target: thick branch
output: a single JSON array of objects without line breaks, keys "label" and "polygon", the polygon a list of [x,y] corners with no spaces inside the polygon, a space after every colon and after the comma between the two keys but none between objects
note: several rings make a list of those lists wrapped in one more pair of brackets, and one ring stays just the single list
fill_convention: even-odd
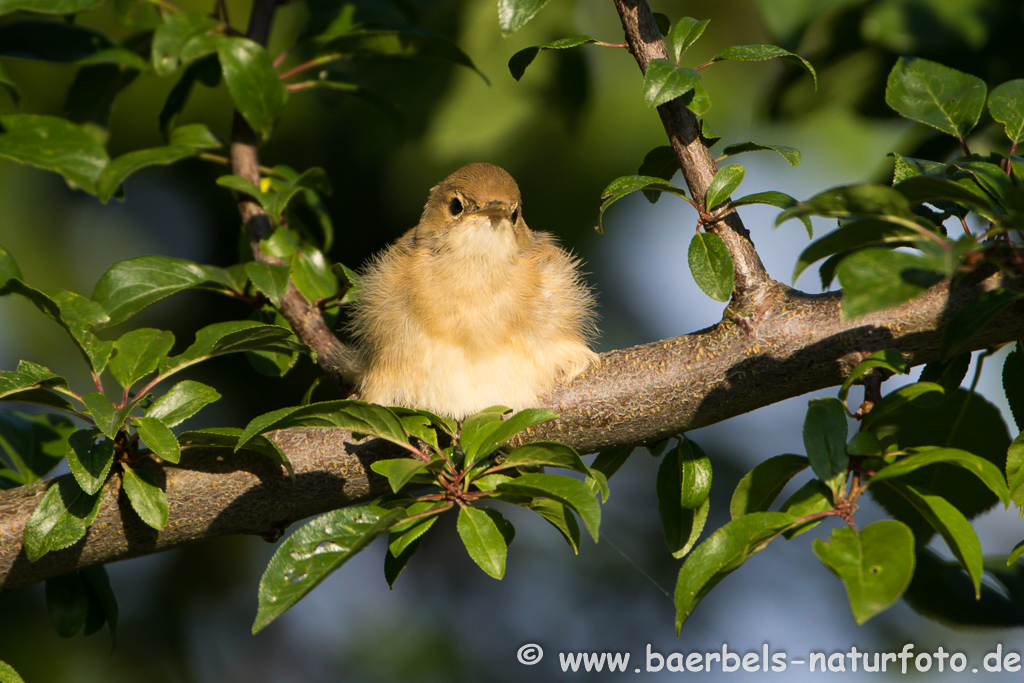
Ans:
[{"label": "thick branch", "polygon": [[[685,181],[695,202],[704,208],[706,191],[717,170],[715,160],[699,135],[699,123],[693,112],[688,109],[679,97],[658,107],[658,112],[681,167]],[[745,305],[745,297],[754,296],[751,306],[758,306],[758,288],[770,285],[770,279],[738,214],[731,210],[722,219],[708,228],[722,239],[733,258],[735,269],[734,300]],[[621,19],[628,47],[645,74],[651,59],[669,59],[669,55],[649,6],[645,0],[616,0],[615,4]]]},{"label": "thick branch", "polygon": [[[768,289],[760,315],[753,320],[731,316],[712,328],[684,336],[603,354],[601,366],[550,397],[546,403],[561,414],[560,420],[532,429],[530,439],[557,439],[585,453],[612,446],[651,443],[670,435],[707,425],[814,390],[837,385],[865,354],[885,348],[899,349],[913,365],[939,359],[942,331],[949,317],[983,292],[1000,286],[1024,292],[1024,281],[994,276],[951,292],[946,282],[900,307],[853,320],[842,320],[838,294],[806,295],[775,283]],[[158,533],[144,526],[118,491],[120,481],[110,481],[99,517],[83,541],[30,564],[21,552],[23,526],[49,481],[0,493],[0,590],[16,589],[77,568],[146,554],[204,538],[240,533],[276,538],[287,525],[311,515],[373,499],[387,488],[369,469],[370,462],[397,454],[379,440],[355,445],[342,430],[298,429],[274,433],[274,438],[294,464],[298,478],[292,483],[280,468],[260,456],[187,448],[180,466],[152,464],[151,474],[166,486],[171,522]],[[976,349],[1024,338],[1024,304],[1016,304],[976,336]]]}]

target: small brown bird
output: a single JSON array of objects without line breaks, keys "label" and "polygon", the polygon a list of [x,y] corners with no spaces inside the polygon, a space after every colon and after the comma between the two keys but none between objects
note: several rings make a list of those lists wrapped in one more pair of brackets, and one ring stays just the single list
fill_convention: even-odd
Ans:
[{"label": "small brown bird", "polygon": [[456,171],[432,189],[419,223],[373,261],[362,277],[362,298],[354,311],[352,329],[363,356],[357,386],[361,398],[370,402],[420,408],[459,419],[496,404],[518,409],[539,405],[539,398],[561,382],[568,382],[599,361],[587,344],[595,333],[593,297],[577,271],[578,261],[558,246],[550,234],[530,231],[523,219],[519,187],[506,171],[490,164],[474,163]]}]

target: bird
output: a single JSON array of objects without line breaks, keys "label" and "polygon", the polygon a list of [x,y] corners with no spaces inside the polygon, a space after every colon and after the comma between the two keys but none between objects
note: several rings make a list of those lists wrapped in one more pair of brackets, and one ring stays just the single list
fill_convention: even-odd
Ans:
[{"label": "bird", "polygon": [[458,169],[431,189],[419,223],[373,259],[360,276],[361,298],[352,311],[350,328],[361,358],[355,381],[359,398],[372,403],[421,409],[459,420],[497,404],[515,410],[538,406],[542,396],[600,363],[590,344],[596,333],[594,297],[580,275],[580,261],[558,245],[552,234],[532,231],[524,222],[520,189],[510,173],[490,163],[474,163]]}]

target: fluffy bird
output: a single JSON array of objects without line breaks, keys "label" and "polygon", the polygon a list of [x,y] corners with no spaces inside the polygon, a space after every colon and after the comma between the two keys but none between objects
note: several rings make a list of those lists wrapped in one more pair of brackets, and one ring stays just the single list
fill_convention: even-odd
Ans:
[{"label": "fluffy bird", "polygon": [[370,402],[425,409],[459,419],[493,405],[504,405],[517,410],[538,405],[539,399],[559,383],[570,381],[599,361],[587,343],[595,334],[593,297],[579,275],[579,262],[559,246],[550,234],[530,230],[524,222],[519,188],[510,174],[493,164],[477,163],[458,169],[431,190],[419,223],[372,261],[362,276],[362,297],[352,316],[352,332],[363,357],[356,384],[360,397]]}]

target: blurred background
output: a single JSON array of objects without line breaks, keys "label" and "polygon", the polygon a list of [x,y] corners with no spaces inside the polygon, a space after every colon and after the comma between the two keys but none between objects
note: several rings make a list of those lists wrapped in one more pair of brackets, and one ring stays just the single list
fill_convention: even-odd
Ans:
[{"label": "blurred background", "polygon": [[[523,512],[502,509],[518,528],[503,581],[489,579],[468,559],[449,518],[438,524],[391,591],[382,577],[383,543],[372,545],[261,634],[250,636],[258,580],[275,547],[257,538],[218,539],[108,567],[121,610],[116,647],[105,630],[87,638],[59,639],[48,622],[42,586],[0,596],[0,656],[31,682],[446,681],[561,680],[557,652],[602,651],[630,652],[629,677],[646,652],[759,651],[764,646],[798,660],[811,652],[896,651],[913,642],[916,652],[963,651],[974,668],[996,645],[1024,654],[1021,631],[956,631],[920,617],[902,601],[861,627],[854,624],[842,585],[811,553],[812,538],[828,536],[832,521],[789,542],[779,539],[713,590],[675,639],[672,598],[678,565],[665,550],[653,487],[658,461],[638,450],[613,479],[598,544],[585,540],[576,558],[553,529]],[[616,44],[622,29],[610,0],[552,1],[523,31],[502,39],[493,2],[411,0],[395,5],[422,25],[452,37],[490,81],[469,69],[431,60],[356,61],[340,66],[354,80],[397,104],[397,113],[340,93],[295,92],[260,162],[326,169],[335,190],[326,201],[338,236],[329,257],[354,268],[417,221],[430,186],[467,161],[488,161],[504,167],[520,182],[529,227],[554,233],[584,259],[601,309],[601,351],[692,332],[718,322],[723,308],[696,289],[685,261],[697,216],[685,202],[668,195],[652,206],[639,194],[615,204],[596,233],[601,189],[617,176],[634,174],[648,149],[666,142],[657,114],[643,104],[640,72],[627,51],[592,46],[540,53],[519,83],[508,74],[507,59],[523,48],[582,33]],[[803,198],[836,184],[888,178],[891,152],[939,158],[954,151],[952,141],[894,119],[884,104],[884,78],[900,53],[926,57],[977,75],[993,86],[1024,74],[1018,51],[1024,13],[1018,0],[693,0],[651,3],[656,12],[712,20],[705,34],[682,59],[694,67],[728,45],[773,42],[809,58],[818,70],[818,92],[800,69],[775,62],[714,64],[702,72],[713,106],[706,119],[725,144],[748,141],[797,147],[804,160],[795,168],[770,151],[729,159],[748,170],[737,196],[772,189]],[[0,242],[16,258],[31,286],[88,292],[111,262],[154,253],[223,266],[238,262],[238,215],[229,193],[213,184],[224,168],[198,160],[144,170],[127,180],[124,200],[104,204],[68,188],[59,177],[0,159]],[[801,452],[806,395],[689,434],[710,456],[715,470],[709,531],[728,521],[728,499],[739,477],[776,453]],[[226,397],[188,422],[188,428],[244,423],[261,412],[298,402],[317,372],[308,362],[278,381],[255,375],[240,355],[202,366],[202,378]],[[0,299],[0,368],[12,370],[22,357],[48,367],[82,387],[89,377],[57,327],[19,298]],[[156,118],[174,80],[140,77],[121,94],[109,121],[109,155],[161,144]],[[792,266],[809,239],[798,221],[772,228],[777,210],[750,207],[741,214],[772,277],[810,292],[822,289],[813,268],[791,283]],[[73,67],[0,57],[8,78],[24,85],[20,108],[0,96],[0,112],[61,114]],[[246,315],[237,303],[195,291],[163,301],[129,323],[173,329],[183,347],[202,324]],[[225,90],[199,86],[177,124],[204,122],[227,139],[232,111]],[[985,553],[1005,554],[1024,536],[1013,513],[993,510],[976,521]],[[273,55],[291,43],[308,16],[304,2],[280,8],[270,48]],[[978,390],[1008,417],[998,375],[1004,350],[986,361]],[[1007,150],[985,121],[971,142],[973,151]],[[516,651],[528,642],[541,645],[547,655],[531,668],[517,663]],[[85,18],[98,29],[117,31],[109,5]],[[227,2],[235,26],[243,26],[249,3]],[[862,527],[883,514],[867,500],[857,518]],[[380,4],[366,3],[358,11],[386,23]],[[819,676],[791,667],[792,681]],[[211,6],[185,1],[185,8],[208,12]],[[849,681],[880,676],[847,672]],[[948,557],[941,539],[932,548]]]}]

